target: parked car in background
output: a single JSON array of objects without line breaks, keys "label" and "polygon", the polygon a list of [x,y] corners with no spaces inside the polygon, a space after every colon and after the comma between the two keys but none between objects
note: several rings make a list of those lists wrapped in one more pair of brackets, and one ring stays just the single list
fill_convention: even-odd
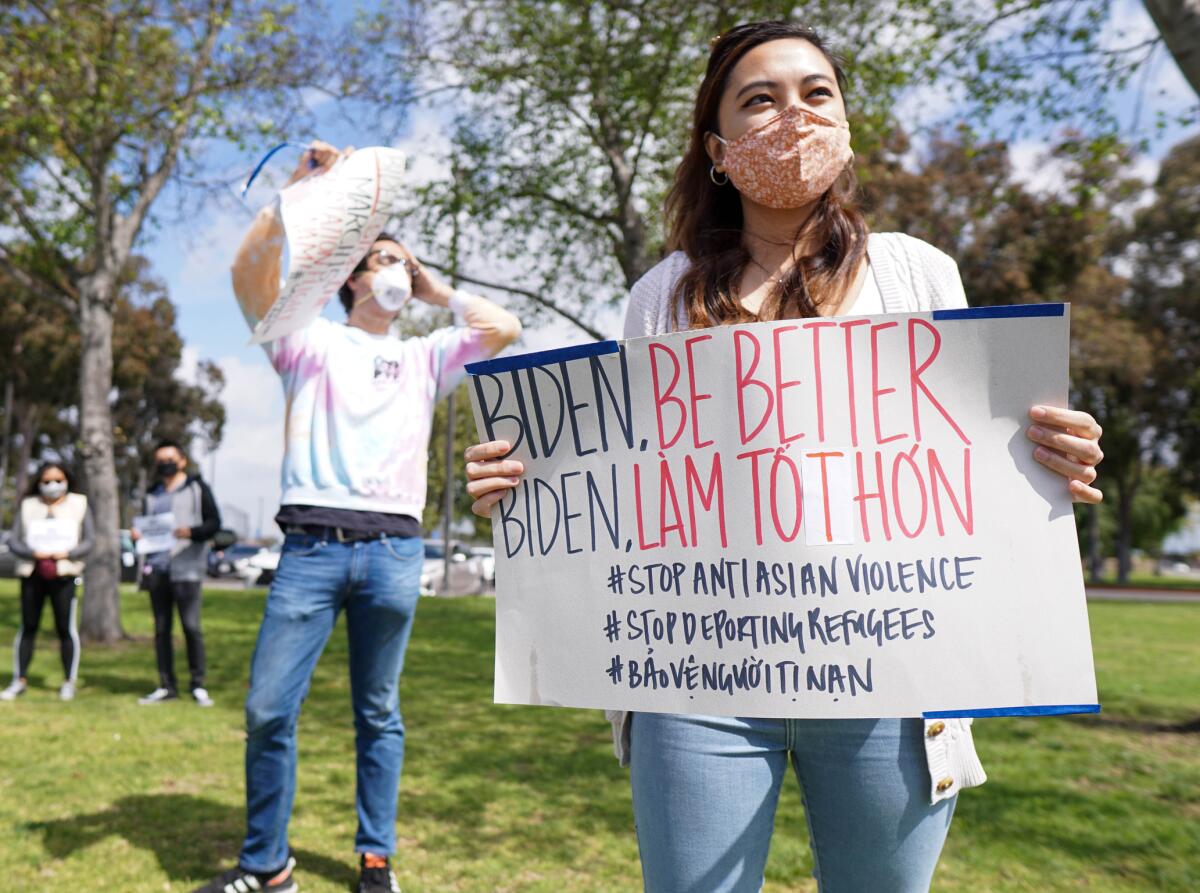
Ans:
[{"label": "parked car in background", "polygon": [[259,547],[251,556],[238,560],[235,572],[247,586],[260,585],[269,585],[273,579],[280,560],[282,545],[276,544],[269,547]]},{"label": "parked car in background", "polygon": [[482,580],[489,587],[495,587],[495,552],[493,547],[487,546],[470,546],[468,552],[469,556],[477,563]]},{"label": "parked car in background", "polygon": [[254,556],[261,550],[262,546],[240,543],[236,543],[223,549],[210,551],[208,557],[208,573],[210,577],[240,576],[238,569],[239,564]]},{"label": "parked car in background", "polygon": [[129,583],[138,582],[138,558],[134,542],[128,529],[120,529],[119,533],[120,543],[120,582]]},{"label": "parked car in background", "polygon": [[445,586],[445,548],[441,540],[425,539],[424,543],[425,555],[420,582],[420,593],[425,596],[442,595],[467,595],[479,593],[485,586],[480,560],[472,556],[468,547],[458,541],[450,540],[450,573],[449,586]]}]

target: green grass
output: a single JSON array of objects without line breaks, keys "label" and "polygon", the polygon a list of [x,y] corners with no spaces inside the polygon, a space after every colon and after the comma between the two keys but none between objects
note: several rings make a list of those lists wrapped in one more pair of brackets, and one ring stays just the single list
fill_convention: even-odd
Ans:
[{"label": "green grass", "polygon": [[[149,709],[134,704],[155,682],[146,596],[126,592],[124,619],[134,640],[113,648],[85,648],[78,701],[64,706],[55,699],[59,679],[54,639],[42,636],[31,674],[33,691],[0,709],[0,890],[187,891],[235,857],[243,830],[241,709],[248,662],[261,611],[262,593],[212,590],[206,594],[205,617],[215,709],[205,711],[183,701]],[[1200,716],[1200,605],[1100,603],[1090,605],[1104,715],[1089,718],[985,721],[976,725],[978,746],[992,780],[963,796],[934,888],[939,891],[1187,891],[1200,889],[1200,733],[1183,731]],[[594,711],[492,706],[490,702],[493,602],[483,599],[423,601],[402,684],[402,702],[410,737],[400,800],[398,872],[404,891],[635,891],[641,888],[626,774],[612,758],[607,723]],[[340,626],[321,661],[301,720],[299,789],[291,832],[304,893],[353,890],[354,766],[344,633]],[[812,891],[811,862],[797,787],[789,782],[780,806],[768,873],[767,891]],[[15,585],[0,581],[0,628],[5,639],[16,623]]]}]

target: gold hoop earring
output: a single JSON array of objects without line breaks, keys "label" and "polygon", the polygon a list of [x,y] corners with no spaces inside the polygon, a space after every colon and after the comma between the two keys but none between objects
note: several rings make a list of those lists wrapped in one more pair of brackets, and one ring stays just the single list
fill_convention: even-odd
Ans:
[{"label": "gold hoop earring", "polygon": [[729,179],[728,174],[723,171],[719,172],[724,176],[724,180],[718,181],[716,177],[717,172],[714,164],[710,166],[710,179],[716,186],[723,186],[729,184]]}]

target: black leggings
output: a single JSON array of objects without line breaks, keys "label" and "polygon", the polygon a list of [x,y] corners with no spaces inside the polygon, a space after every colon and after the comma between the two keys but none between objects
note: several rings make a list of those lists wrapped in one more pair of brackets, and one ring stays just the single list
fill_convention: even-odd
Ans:
[{"label": "black leggings", "polygon": [[76,622],[77,604],[75,593],[75,578],[71,576],[46,579],[36,575],[21,579],[21,625],[14,644],[15,678],[25,678],[31,661],[45,601],[50,600],[60,644],[61,657],[65,678],[74,683],[77,674],[80,649]]},{"label": "black leggings", "polygon": [[203,687],[206,673],[205,651],[200,619],[201,597],[201,584],[197,581],[171,581],[168,574],[155,572],[150,575],[148,585],[154,619],[156,655],[161,687],[173,692],[178,692],[174,663],[172,635],[173,607],[177,605],[185,637],[192,688]]}]

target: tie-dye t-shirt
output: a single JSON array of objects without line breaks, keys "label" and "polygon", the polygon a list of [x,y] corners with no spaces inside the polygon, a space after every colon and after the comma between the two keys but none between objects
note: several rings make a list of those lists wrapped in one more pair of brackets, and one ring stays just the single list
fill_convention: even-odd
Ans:
[{"label": "tie-dye t-shirt", "polygon": [[440,329],[424,337],[396,338],[318,318],[309,327],[265,345],[267,354],[282,380],[286,403],[285,442],[281,503],[408,515],[420,519],[425,505],[427,450],[435,399],[450,392],[463,379],[465,364],[487,358],[479,331],[466,326]]}]

